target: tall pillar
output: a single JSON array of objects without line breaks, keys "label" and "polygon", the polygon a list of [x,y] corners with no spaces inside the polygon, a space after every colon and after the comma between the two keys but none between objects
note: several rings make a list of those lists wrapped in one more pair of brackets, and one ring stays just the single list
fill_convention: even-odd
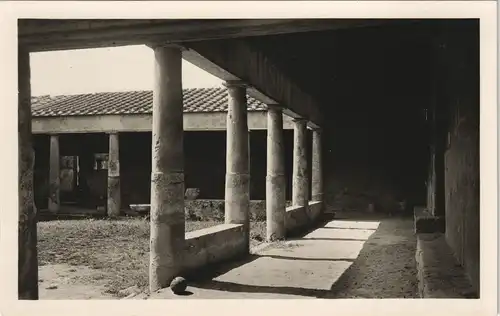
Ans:
[{"label": "tall pillar", "polygon": [[321,130],[319,129],[314,129],[312,133],[312,186],[312,201],[323,201],[323,195],[322,160],[322,153]]},{"label": "tall pillar", "polygon": [[149,270],[150,290],[154,291],[168,286],[172,279],[182,271],[182,254],[185,236],[184,195],[183,113],[182,68],[182,55],[181,48],[173,46],[154,46],[155,62],[152,125],[152,162],[150,223],[151,227],[150,240],[150,265]]},{"label": "tall pillar", "polygon": [[109,217],[117,217],[120,215],[121,203],[120,176],[119,149],[119,133],[109,133],[109,144],[108,167],[108,177],[107,200],[107,213]]},{"label": "tall pillar", "polygon": [[430,212],[435,216],[445,216],[445,156],[447,136],[446,125],[445,121],[443,119],[442,109],[438,108],[438,104],[434,103],[434,107],[432,132],[431,155],[431,192],[432,196]]},{"label": "tall pillar", "polygon": [[283,121],[283,115],[282,108],[277,105],[268,105],[267,120],[267,164],[266,187],[266,219],[267,231],[266,235],[268,241],[272,241],[284,239],[286,231],[285,227],[286,197],[285,159]]},{"label": "tall pillar", "polygon": [[307,163],[307,128],[305,119],[294,119],[294,136],[293,159],[293,163],[292,202],[294,206],[308,206],[308,186]]},{"label": "tall pillar", "polygon": [[50,151],[49,174],[49,189],[48,208],[50,212],[57,213],[60,209],[60,159],[59,136],[57,135],[50,135]]},{"label": "tall pillar", "polygon": [[23,47],[18,47],[18,138],[19,180],[18,184],[19,194],[19,212],[18,235],[18,299],[38,300],[38,270],[37,247],[37,229],[36,208],[34,204],[33,185],[34,152],[32,144],[31,96],[30,79],[30,64],[29,51]]},{"label": "tall pillar", "polygon": [[243,224],[244,228],[247,247],[249,247],[249,202],[250,188],[249,159],[249,135],[247,117],[247,109],[246,86],[243,82],[227,82],[228,94],[227,133],[226,158],[225,202],[225,223],[239,224]]}]

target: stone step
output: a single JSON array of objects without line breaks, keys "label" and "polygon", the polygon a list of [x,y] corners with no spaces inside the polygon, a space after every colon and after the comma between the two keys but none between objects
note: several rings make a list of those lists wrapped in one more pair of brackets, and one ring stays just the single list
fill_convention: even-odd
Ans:
[{"label": "stone step", "polygon": [[454,255],[452,250],[447,243],[445,239],[445,235],[441,233],[422,233],[417,235],[417,242],[416,257],[419,288],[419,293],[421,298],[478,298],[478,294],[474,291],[471,283],[463,267],[459,264]]}]

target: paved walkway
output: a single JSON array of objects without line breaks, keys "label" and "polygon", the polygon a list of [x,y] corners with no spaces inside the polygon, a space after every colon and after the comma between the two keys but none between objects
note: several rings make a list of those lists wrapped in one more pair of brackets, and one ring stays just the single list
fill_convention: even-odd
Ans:
[{"label": "paved walkway", "polygon": [[243,261],[230,263],[222,266],[201,280],[191,282],[185,295],[179,296],[175,295],[167,288],[151,295],[149,299],[192,298],[196,299],[217,298],[274,298],[283,299],[290,298],[297,299],[328,298],[414,298],[418,297],[415,258],[415,239],[412,229],[412,218],[382,218],[375,216],[371,218],[357,217],[350,213],[349,218],[332,220],[302,237],[290,240],[259,250],[253,255]]}]

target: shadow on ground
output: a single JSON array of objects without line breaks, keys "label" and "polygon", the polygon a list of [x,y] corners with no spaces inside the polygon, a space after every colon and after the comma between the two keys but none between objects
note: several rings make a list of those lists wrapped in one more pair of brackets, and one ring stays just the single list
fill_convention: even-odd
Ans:
[{"label": "shadow on ground", "polygon": [[[415,239],[413,231],[412,217],[395,217],[385,218],[378,215],[363,216],[356,213],[354,220],[342,215],[337,218],[323,218],[322,223],[306,232],[298,233],[282,245],[270,247],[239,260],[208,267],[194,275],[188,276],[191,291],[196,295],[198,290],[209,299],[214,292],[214,297],[226,298],[220,292],[241,294],[242,298],[252,293],[266,294],[278,294],[276,298],[312,298],[418,298],[417,289],[415,254]],[[342,236],[339,238],[314,238],[316,234]],[[366,238],[349,238],[349,234],[357,235],[362,232]],[[236,296],[226,295],[230,298]]]}]

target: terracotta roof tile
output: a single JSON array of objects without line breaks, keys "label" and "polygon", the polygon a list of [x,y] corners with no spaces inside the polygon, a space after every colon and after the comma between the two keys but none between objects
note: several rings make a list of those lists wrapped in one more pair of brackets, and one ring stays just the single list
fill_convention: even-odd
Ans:
[{"label": "terracotta roof tile", "polygon": [[[86,94],[70,95],[48,96],[38,96],[32,98],[32,116],[37,117],[62,116],[79,116],[125,114],[150,114],[152,111],[153,91],[128,91],[126,92],[109,92]],[[226,112],[228,100],[226,88],[190,88],[184,90],[184,112]],[[266,109],[265,104],[247,95],[248,111],[261,111]]]}]

